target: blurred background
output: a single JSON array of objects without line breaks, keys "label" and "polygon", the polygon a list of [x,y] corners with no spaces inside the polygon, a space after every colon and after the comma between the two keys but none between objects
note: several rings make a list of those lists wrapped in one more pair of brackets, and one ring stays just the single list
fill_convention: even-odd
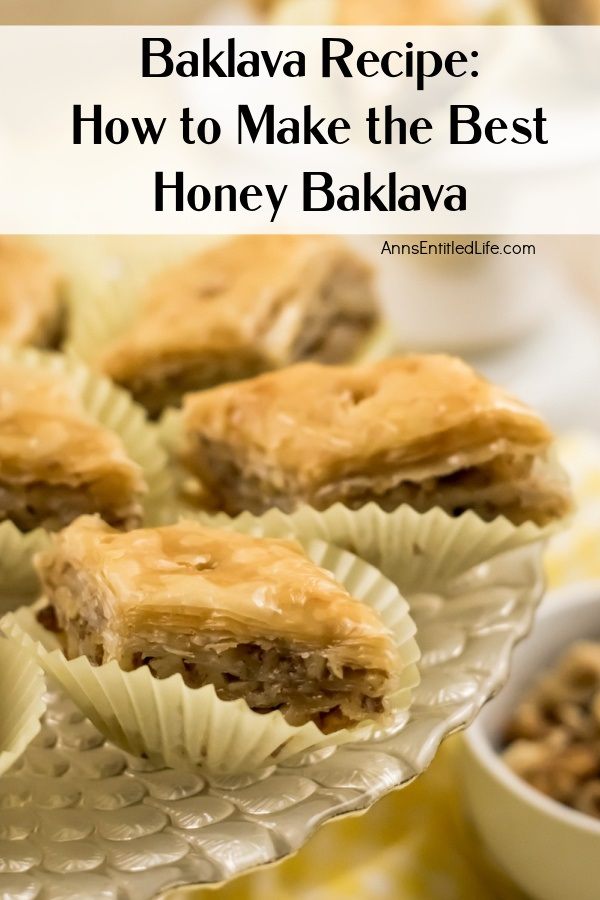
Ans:
[{"label": "blurred background", "polygon": [[[508,386],[541,411],[558,430],[600,429],[600,403],[596,402],[596,384],[600,383],[600,239],[596,237],[479,237],[516,247],[510,255],[414,255],[404,251],[395,255],[380,255],[384,239],[400,244],[418,244],[419,236],[358,238],[358,247],[373,260],[379,274],[382,299],[400,349],[441,350],[461,353],[492,378]],[[0,0],[0,24],[193,24],[259,23],[408,25],[415,24],[600,24],[600,0],[101,0]],[[99,254],[154,258],[157,239],[79,238],[67,255],[72,265]],[[523,253],[518,244],[534,244],[533,249]],[[429,243],[445,242],[443,237],[428,237]]]},{"label": "blurred background", "polygon": [[277,22],[287,21],[299,24],[352,24],[373,25],[433,24],[510,24],[591,25],[600,23],[600,7],[597,0],[26,0],[1,0],[0,11],[2,24],[189,24],[206,21],[208,17],[235,17],[236,21]]},{"label": "blurred background", "polygon": [[[600,432],[600,403],[597,398],[600,381],[600,239],[595,236],[558,236],[384,235],[347,238],[375,267],[387,328],[386,341],[391,349],[459,353],[494,381],[505,385],[545,415],[557,432],[584,431]],[[60,264],[79,295],[96,294],[100,283],[120,277],[121,271],[149,274],[169,262],[220,239],[197,236],[94,236],[58,237],[40,238]],[[481,255],[444,253],[451,241],[478,248]],[[483,254],[487,244],[495,244],[502,251],[499,255]],[[420,255],[411,251],[419,245],[424,250]],[[396,252],[381,252],[388,245]]]},{"label": "blurred background", "polygon": [[[444,350],[463,355],[494,380],[506,385],[542,412],[562,436],[564,453],[582,508],[578,526],[556,544],[549,561],[550,583],[557,584],[583,577],[599,576],[600,504],[600,237],[478,236],[504,246],[534,245],[534,251],[491,256],[380,254],[384,239],[399,245],[419,243],[419,236],[387,236],[352,239],[377,268],[383,302],[397,349]],[[495,900],[516,900],[523,896],[483,853],[464,814],[454,770],[455,745],[450,742],[426,776],[413,786],[382,801],[367,816],[333,824],[322,830],[297,857],[278,867],[244,877],[215,893],[222,900],[378,900]],[[230,0],[0,0],[0,24],[193,24],[262,23],[398,25],[427,24],[495,24],[600,25],[600,0]],[[203,244],[207,238],[53,238],[48,242],[74,279],[85,279],[91,271],[114,275],[120,265],[153,267],[167,244],[178,244],[182,252]],[[205,896],[204,892],[180,892],[176,897]],[[429,244],[444,243],[449,238],[428,236]]]}]

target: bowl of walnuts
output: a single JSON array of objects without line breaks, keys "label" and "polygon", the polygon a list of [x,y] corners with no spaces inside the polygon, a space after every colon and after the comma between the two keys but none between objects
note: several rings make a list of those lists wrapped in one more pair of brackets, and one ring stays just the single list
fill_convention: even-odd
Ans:
[{"label": "bowl of walnuts", "polygon": [[533,633],[517,648],[508,682],[502,692],[484,709],[464,738],[463,777],[466,799],[473,822],[490,856],[535,900],[596,900],[600,895],[600,582],[572,586],[549,595],[543,602]]}]

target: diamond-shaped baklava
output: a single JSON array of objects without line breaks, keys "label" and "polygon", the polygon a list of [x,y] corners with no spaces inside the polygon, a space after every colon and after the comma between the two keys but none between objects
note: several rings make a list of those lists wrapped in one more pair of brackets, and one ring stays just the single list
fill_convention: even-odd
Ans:
[{"label": "diamond-shaped baklava", "polygon": [[210,493],[212,506],[234,515],[246,509],[257,514],[273,506],[289,512],[304,503],[323,510],[338,501],[353,509],[373,501],[389,512],[405,502],[421,512],[437,506],[455,516],[470,508],[487,520],[502,514],[517,524],[529,519],[541,524],[562,516],[570,507],[569,489],[561,469],[548,458],[553,436],[539,416],[501,389],[486,381],[459,359],[438,355],[399,357],[362,367],[328,367],[305,363],[239,383],[187,396],[183,412],[185,443],[182,459]]},{"label": "diamond-shaped baklava", "polygon": [[306,358],[332,363],[350,360],[378,318],[370,268],[343,242],[333,237],[277,236],[256,235],[234,238],[199,254],[149,282],[139,315],[127,331],[106,348],[100,363],[106,373],[125,387],[155,416],[168,405],[178,405],[184,393],[251,376]]},{"label": "diamond-shaped baklava", "polygon": [[157,679],[179,673],[190,688],[212,684],[221,700],[244,699],[251,708],[262,713],[280,709],[290,724],[299,725],[312,720],[327,733],[383,714],[387,696],[397,688],[402,665],[396,642],[373,609],[353,597],[328,572],[314,564],[297,543],[208,528],[192,522],[119,534],[95,517],[82,517],[54,538],[52,549],[37,557],[37,565],[48,604],[37,616],[44,626],[59,633],[68,659],[84,655],[96,666],[115,660],[126,672],[146,665]]},{"label": "diamond-shaped baklava", "polygon": [[11,520],[21,531],[29,531],[39,526],[52,530],[62,527],[83,513],[98,513],[111,524],[121,527],[131,527],[139,523],[141,515],[140,499],[146,489],[141,470],[127,455],[119,437],[88,415],[75,388],[66,375],[10,362],[0,362],[0,521]]},{"label": "diamond-shaped baklava", "polygon": [[61,339],[65,309],[63,284],[51,261],[43,250],[24,238],[0,236],[0,343],[15,345],[33,345],[41,347],[55,347]]}]

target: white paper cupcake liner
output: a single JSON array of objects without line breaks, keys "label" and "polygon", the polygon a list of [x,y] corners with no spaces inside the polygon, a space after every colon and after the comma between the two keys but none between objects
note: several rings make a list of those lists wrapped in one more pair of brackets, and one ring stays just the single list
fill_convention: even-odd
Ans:
[{"label": "white paper cupcake liner", "polygon": [[399,352],[399,340],[394,330],[389,322],[382,320],[369,334],[359,348],[351,362],[355,364],[360,364],[373,363],[390,357]]},{"label": "white paper cupcake liner", "polygon": [[40,730],[40,720],[46,708],[44,697],[46,687],[43,672],[39,665],[31,655],[16,643],[0,637],[0,774],[6,772],[23,752]]},{"label": "white paper cupcake liner", "polygon": [[108,344],[126,330],[138,315],[142,290],[147,280],[147,276],[139,276],[126,270],[126,274],[115,278],[99,279],[92,276],[86,281],[85,277],[80,278],[72,293],[70,330],[64,349],[68,355],[78,358],[91,365],[95,364]]},{"label": "white paper cupcake liner", "polygon": [[[117,387],[108,379],[93,372],[80,362],[57,353],[50,353],[27,348],[0,347],[0,363],[16,363],[25,367],[64,375],[75,388],[87,413],[98,422],[119,436],[129,457],[141,467],[148,489],[146,494],[141,498],[145,524],[153,524],[159,520],[161,511],[165,505],[173,501],[173,482],[166,453],[162,446],[156,428],[149,423],[142,408],[135,404],[127,392]],[[48,533],[42,527],[23,534],[11,521],[0,522],[0,610],[6,607],[10,597],[14,606],[15,598],[28,596],[36,589],[37,581],[31,565],[32,556],[47,545],[49,538]]]},{"label": "white paper cupcake liner", "polygon": [[165,410],[157,423],[159,438],[168,458],[175,499],[173,504],[163,507],[161,515],[161,522],[168,524],[183,515],[196,514],[203,506],[199,482],[186,468],[179,459],[179,454],[183,441],[182,419],[181,410],[172,407]]},{"label": "white paper cupcake liner", "polygon": [[152,236],[114,236],[94,237],[91,242],[80,237],[63,241],[60,256],[69,277],[70,320],[66,348],[86,361],[94,359],[103,348],[104,344],[118,335],[137,313],[137,304],[142,290],[150,277],[182,260],[188,255],[204,250],[214,239],[196,236]]},{"label": "white paper cupcake liner", "polygon": [[245,512],[232,519],[224,513],[217,513],[165,510],[164,519],[172,521],[184,515],[215,527],[232,529],[272,537],[293,536],[300,540],[321,539],[350,551],[375,566],[405,594],[434,590],[470,569],[508,551],[530,544],[545,541],[558,526],[542,528],[530,522],[516,526],[503,517],[487,523],[470,510],[454,518],[438,508],[420,514],[406,504],[391,512],[386,512],[372,502],[357,510],[351,510],[338,503],[323,512],[304,505],[290,515],[273,508],[259,517]]},{"label": "white paper cupcake liner", "polygon": [[[132,672],[123,672],[115,662],[95,667],[84,657],[67,661],[55,635],[41,627],[35,617],[35,607],[23,607],[14,613],[8,613],[1,622],[2,630],[37,659],[46,672],[57,680],[85,714],[110,740],[132,754],[147,757],[151,762],[177,768],[203,766],[213,771],[227,774],[249,771],[275,764],[304,751],[364,739],[381,725],[367,723],[326,736],[312,723],[297,727],[288,724],[279,710],[264,715],[252,711],[244,701],[223,701],[218,698],[212,685],[197,689],[188,688],[178,674],[165,679],[155,679],[146,666]],[[349,553],[319,541],[310,541],[305,548],[314,562],[332,572],[353,596],[374,608],[394,636],[404,664],[399,688],[390,699],[389,728],[393,730],[395,720],[409,706],[413,689],[419,681],[417,665],[419,653],[408,605],[396,588],[373,567]]]},{"label": "white paper cupcake liner", "polygon": [[24,535],[11,521],[0,522],[0,614],[21,605],[24,601],[34,599],[39,593],[39,581],[32,564],[33,555],[49,546],[50,534],[40,527]]}]

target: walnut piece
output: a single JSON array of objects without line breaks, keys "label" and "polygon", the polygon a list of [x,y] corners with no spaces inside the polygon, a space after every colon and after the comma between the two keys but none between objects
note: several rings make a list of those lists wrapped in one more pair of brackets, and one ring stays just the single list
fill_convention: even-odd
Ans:
[{"label": "walnut piece", "polygon": [[533,787],[555,800],[600,820],[600,642],[582,641],[570,646],[552,670],[543,674],[521,700],[506,727],[502,757],[511,769]]}]

